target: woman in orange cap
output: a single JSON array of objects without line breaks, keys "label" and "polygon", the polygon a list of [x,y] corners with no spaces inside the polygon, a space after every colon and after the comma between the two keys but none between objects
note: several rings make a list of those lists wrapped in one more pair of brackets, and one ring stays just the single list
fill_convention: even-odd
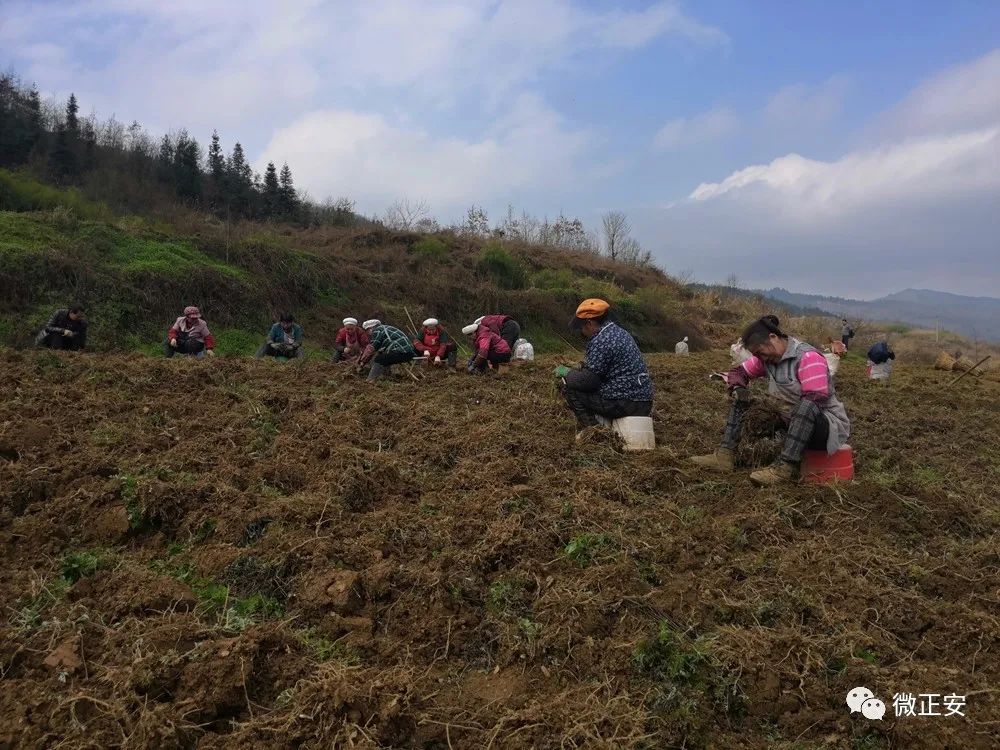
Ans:
[{"label": "woman in orange cap", "polygon": [[653,400],[653,388],[647,367],[633,337],[613,320],[609,303],[601,299],[592,298],[582,301],[570,325],[587,340],[585,361],[581,369],[558,368],[557,373],[567,404],[577,418],[579,430],[598,425],[597,416],[614,419],[629,416],[648,416],[651,412]]}]

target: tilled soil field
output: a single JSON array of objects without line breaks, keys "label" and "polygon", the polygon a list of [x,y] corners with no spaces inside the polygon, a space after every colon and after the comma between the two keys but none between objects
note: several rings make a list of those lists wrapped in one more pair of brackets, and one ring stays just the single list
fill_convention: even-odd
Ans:
[{"label": "tilled soil field", "polygon": [[[222,359],[207,362],[6,351],[0,364],[0,748],[699,748],[992,748],[1000,735],[1000,506],[1000,385],[968,377],[949,390],[951,374],[899,365],[889,388],[864,381],[862,362],[844,362],[837,387],[854,421],[857,480],[846,485],[755,490],[744,469],[732,477],[703,474],[683,459],[713,449],[726,414],[723,390],[706,375],[726,365],[726,353],[650,357],[657,390],[657,451],[628,456],[604,438],[574,446],[572,422],[550,383],[551,359],[485,379],[433,372],[371,385],[329,365]],[[895,716],[894,694],[964,695],[963,716]],[[857,685],[869,688],[889,707],[881,722],[850,713],[844,696]]]}]

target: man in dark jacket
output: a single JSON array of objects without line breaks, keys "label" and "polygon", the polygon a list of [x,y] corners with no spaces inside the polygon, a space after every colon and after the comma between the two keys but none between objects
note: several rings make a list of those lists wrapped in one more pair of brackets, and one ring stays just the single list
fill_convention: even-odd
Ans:
[{"label": "man in dark jacket", "polygon": [[853,327],[852,329],[848,323],[848,319],[842,319],[841,340],[845,348],[849,346],[850,339],[854,337],[855,333]]},{"label": "man in dark jacket", "polygon": [[87,326],[84,309],[82,305],[77,304],[67,309],[58,309],[36,337],[36,345],[50,348],[80,351],[84,349],[86,344]]},{"label": "man in dark jacket", "polygon": [[299,358],[305,355],[302,346],[302,336],[303,332],[301,326],[294,321],[294,317],[290,314],[281,314],[280,321],[272,326],[265,342],[256,353],[257,358],[268,356],[291,358]]},{"label": "man in dark jacket", "polygon": [[577,418],[580,439],[585,429],[599,424],[598,416],[611,420],[629,416],[648,416],[652,411],[653,389],[647,366],[632,336],[611,319],[609,302],[599,299],[587,299],[580,304],[571,325],[587,340],[585,361],[581,369],[557,368],[556,375],[569,407]]}]

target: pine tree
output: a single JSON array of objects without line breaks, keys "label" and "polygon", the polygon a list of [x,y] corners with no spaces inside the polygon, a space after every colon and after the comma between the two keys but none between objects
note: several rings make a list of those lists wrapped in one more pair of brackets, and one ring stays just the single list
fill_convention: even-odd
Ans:
[{"label": "pine tree", "polygon": [[97,162],[96,147],[96,131],[90,118],[84,120],[81,130],[81,172],[86,172],[91,170],[95,167]]},{"label": "pine tree", "polygon": [[280,173],[279,204],[281,214],[286,217],[292,217],[298,212],[298,198],[297,193],[294,187],[292,175],[289,166],[285,162]]},{"label": "pine tree", "polygon": [[78,135],[79,131],[79,123],[77,115],[79,109],[75,95],[72,92],[67,103],[66,110],[66,128],[68,133],[74,137]]},{"label": "pine tree", "polygon": [[60,122],[57,128],[54,148],[49,156],[49,170],[56,181],[60,183],[69,182],[76,173],[76,156],[71,144],[71,137],[68,132],[65,124]]},{"label": "pine tree", "polygon": [[29,128],[31,135],[31,140],[33,146],[41,141],[44,135],[44,129],[41,110],[40,97],[37,88],[33,85],[28,94],[27,104],[29,116]]},{"label": "pine tree", "polygon": [[211,142],[208,152],[208,163],[209,171],[216,183],[221,185],[224,177],[225,167],[225,159],[222,152],[220,141],[217,131],[213,131]]},{"label": "pine tree", "polygon": [[282,213],[281,206],[281,197],[277,171],[273,162],[268,162],[263,179],[263,187],[262,194],[264,215],[269,218],[274,218]]},{"label": "pine tree", "polygon": [[226,185],[226,193],[228,201],[236,213],[248,216],[252,213],[254,195],[253,172],[251,167],[246,161],[241,144],[237,142],[228,161]]},{"label": "pine tree", "polygon": [[165,134],[161,141],[156,161],[156,173],[159,180],[166,183],[172,183],[173,179],[174,147],[169,135]]},{"label": "pine tree", "polygon": [[200,199],[202,191],[200,162],[201,156],[200,147],[195,139],[190,138],[186,130],[182,130],[178,135],[174,149],[173,160],[173,180],[175,189],[178,196],[187,201],[196,202]]}]

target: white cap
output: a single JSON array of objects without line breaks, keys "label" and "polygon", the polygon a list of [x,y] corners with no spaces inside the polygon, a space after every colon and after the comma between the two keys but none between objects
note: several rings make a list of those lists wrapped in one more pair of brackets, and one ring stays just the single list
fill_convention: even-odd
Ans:
[{"label": "white cap", "polygon": [[479,323],[472,323],[462,328],[462,333],[465,335],[469,335],[475,333],[479,327]]},{"label": "white cap", "polygon": [[347,326],[348,325],[357,325],[358,323],[357,319],[352,317],[348,317],[343,320],[343,325]]},{"label": "white cap", "polygon": [[370,330],[380,325],[381,325],[381,321],[377,319],[369,319],[364,322],[362,326],[365,330]]},{"label": "white cap", "polygon": [[481,324],[481,323],[485,316],[481,316],[475,320],[474,323],[477,325]]},{"label": "white cap", "polygon": [[429,318],[424,320],[422,324],[424,326],[437,326],[439,323],[438,319],[434,318]]}]

